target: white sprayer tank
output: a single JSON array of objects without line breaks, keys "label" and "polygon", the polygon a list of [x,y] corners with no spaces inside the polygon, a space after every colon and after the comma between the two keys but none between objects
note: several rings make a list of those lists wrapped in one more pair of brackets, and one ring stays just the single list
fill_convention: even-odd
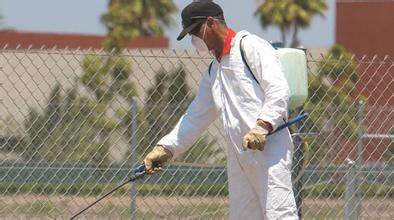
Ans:
[{"label": "white sprayer tank", "polygon": [[277,51],[283,70],[291,91],[291,96],[289,102],[289,109],[294,109],[303,105],[305,102],[308,96],[307,70],[306,54],[303,50],[290,48],[278,48]]}]

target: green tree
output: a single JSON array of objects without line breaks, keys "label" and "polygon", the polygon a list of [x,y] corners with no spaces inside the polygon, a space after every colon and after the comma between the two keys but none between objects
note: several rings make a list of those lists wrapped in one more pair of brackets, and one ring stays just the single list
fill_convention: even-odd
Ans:
[{"label": "green tree", "polygon": [[107,12],[101,18],[103,23],[107,28],[108,32],[107,37],[104,43],[104,48],[108,51],[114,50],[120,53],[121,47],[121,43],[126,40],[141,36],[163,36],[164,32],[162,27],[171,26],[174,22],[171,15],[178,10],[172,0],[111,0],[109,3]]},{"label": "green tree", "polygon": [[109,140],[100,138],[99,134],[107,134],[115,129],[114,123],[110,123],[111,119],[105,116],[102,111],[98,109],[96,103],[89,98],[77,95],[75,89],[68,90],[65,95],[60,94],[62,90],[59,84],[52,91],[46,106],[41,113],[37,110],[31,109],[28,117],[25,121],[25,128],[27,135],[27,142],[29,144],[23,154],[24,158],[30,160],[51,160],[85,162],[95,165],[104,165],[108,163],[108,155]]},{"label": "green tree", "polygon": [[[332,147],[332,143],[339,138],[346,138],[350,139],[355,138],[357,126],[357,119],[355,116],[358,110],[358,105],[360,101],[365,101],[365,98],[359,94],[355,86],[359,78],[357,71],[357,65],[352,54],[348,52],[341,45],[333,45],[324,58],[317,62],[317,69],[316,73],[309,72],[309,97],[304,107],[311,114],[306,122],[306,130],[311,131],[319,131],[322,137],[313,137],[309,140],[312,158],[312,163],[323,163],[327,160],[331,160],[334,158],[325,158]],[[336,156],[336,152],[330,156]]]},{"label": "green tree", "polygon": [[[121,54],[123,42],[141,36],[163,36],[163,27],[173,24],[171,16],[177,9],[171,0],[110,0],[107,11],[100,19],[107,29],[107,35],[103,45],[105,50],[108,54],[105,56],[92,55],[86,56],[82,62],[83,73],[81,77],[81,83],[94,95],[96,104],[95,109],[99,110],[103,116],[110,110],[120,113],[113,123],[117,125],[118,129],[122,129],[126,137],[131,141],[130,131],[131,117],[120,109],[114,109],[110,108],[112,101],[116,98],[121,98],[127,103],[133,103],[133,97],[138,96],[135,84],[130,78],[132,74],[132,70],[130,62]],[[99,136],[104,140],[108,140],[110,134],[102,133]],[[130,105],[130,110],[125,112],[132,114],[132,110]]]},{"label": "green tree", "polygon": [[321,0],[267,0],[256,9],[255,16],[259,16],[260,22],[264,29],[270,26],[277,26],[280,28],[282,41],[287,46],[287,37],[292,35],[292,42],[289,44],[293,47],[299,46],[299,41],[297,36],[299,28],[306,28],[309,26],[312,19],[315,15],[319,15],[323,16],[325,11],[327,10],[327,6],[325,2]]},{"label": "green tree", "polygon": [[81,76],[81,80],[82,84],[92,92],[95,96],[96,101],[106,107],[110,104],[114,97],[118,95],[125,99],[125,100],[130,101],[133,97],[137,95],[137,91],[133,82],[128,78],[131,74],[131,68],[128,62],[124,59],[117,56],[110,56],[105,58],[93,55],[89,55],[84,58],[82,63],[83,75]]},{"label": "green tree", "polygon": [[[186,80],[186,73],[183,67],[181,66],[167,73],[163,68],[155,74],[155,85],[148,89],[144,113],[146,118],[144,128],[145,128],[144,141],[141,146],[150,147],[156,144],[162,137],[170,132],[186,110],[193,98]],[[215,157],[216,153],[220,151],[217,146],[215,140],[206,136],[202,136],[190,149],[181,156],[177,158],[178,161],[196,163],[210,162],[208,160]],[[147,151],[145,147],[142,151]]]},{"label": "green tree", "polygon": [[151,146],[157,143],[161,137],[169,133],[186,110],[192,99],[190,92],[190,89],[186,82],[186,73],[183,67],[179,67],[168,73],[163,68],[157,72],[155,76],[155,85],[147,89],[147,96],[144,107],[144,111],[148,128],[146,132],[146,139],[148,142],[143,146]]},{"label": "green tree", "polygon": [[20,154],[25,148],[26,150],[26,144],[24,138],[23,139],[24,135],[23,125],[18,122],[13,115],[9,114],[4,116],[0,119],[0,152],[3,153]]},{"label": "green tree", "polygon": [[189,163],[195,163],[212,164],[219,165],[219,164],[223,165],[225,162],[225,156],[223,153],[221,148],[216,144],[216,140],[215,138],[211,138],[207,135],[204,135],[201,137],[192,145],[190,149],[178,158],[176,159],[179,161]]},{"label": "green tree", "polygon": [[137,94],[134,83],[128,78],[132,73],[130,63],[121,54],[122,42],[141,36],[163,36],[163,27],[172,24],[171,14],[177,11],[175,6],[171,0],[111,0],[108,5],[108,9],[101,19],[107,30],[107,35],[103,44],[106,52],[111,53],[107,56],[102,56],[88,55],[82,62],[84,72],[81,78],[82,83],[94,94],[97,101],[105,106],[108,105],[115,96],[119,95],[129,101]]}]

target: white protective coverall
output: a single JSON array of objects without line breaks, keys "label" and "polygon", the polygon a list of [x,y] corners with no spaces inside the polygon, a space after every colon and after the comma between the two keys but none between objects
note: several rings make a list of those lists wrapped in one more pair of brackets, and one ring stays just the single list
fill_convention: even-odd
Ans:
[{"label": "white protective coverall", "polygon": [[[173,153],[174,157],[186,151],[199,137],[204,130],[219,116],[223,124],[226,139],[227,169],[229,184],[230,210],[230,219],[241,220],[266,219],[297,219],[297,211],[291,183],[291,165],[293,146],[292,140],[288,129],[284,129],[267,137],[264,150],[242,150],[242,138],[255,126],[257,118],[271,123],[274,129],[287,121],[287,107],[290,94],[289,88],[274,48],[266,41],[245,31],[239,31],[232,40],[230,54],[223,57],[220,62],[215,59],[212,64],[210,73],[206,72],[200,82],[199,90],[197,95],[173,130],[157,143],[163,145]],[[258,84],[242,61],[240,50],[240,40],[244,35],[248,35],[241,41],[247,61],[259,83]]]}]

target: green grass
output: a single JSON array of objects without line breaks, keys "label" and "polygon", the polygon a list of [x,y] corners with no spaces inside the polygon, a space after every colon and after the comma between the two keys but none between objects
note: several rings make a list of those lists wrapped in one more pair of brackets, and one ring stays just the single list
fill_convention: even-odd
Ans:
[{"label": "green grass", "polygon": [[[339,198],[345,195],[346,188],[345,184],[327,183],[318,184],[307,186],[303,190],[304,198]],[[363,197],[366,198],[376,197],[377,198],[394,198],[394,187],[389,185],[379,184],[375,184],[363,183],[360,188]]]},{"label": "green grass", "polygon": [[[38,183],[0,183],[0,195],[11,195],[29,193],[33,194],[48,195],[56,194],[61,195],[95,196],[100,195],[116,187],[119,183],[104,184],[84,183],[77,183],[73,184],[69,183],[58,184]],[[227,184],[167,184],[163,185],[157,184],[145,184],[143,185],[138,185],[138,192],[140,196],[145,196],[161,194],[162,195],[185,196],[228,196],[228,189]],[[122,187],[112,194],[114,196],[124,195],[130,192],[129,191],[128,187]]]},{"label": "green grass", "polygon": [[309,208],[303,208],[302,213],[303,215],[303,219],[343,219],[344,216],[343,209],[338,207],[329,208],[331,207],[327,207],[325,208],[317,208],[319,209],[313,208],[315,209]]},{"label": "green grass", "polygon": [[[63,195],[67,196],[71,195],[84,196],[97,196],[109,191],[118,185],[118,183],[105,184],[81,183],[70,184],[72,183],[55,184],[39,183],[0,183],[0,195],[34,194],[41,195]],[[144,196],[165,195],[190,197],[197,196],[214,196],[228,196],[228,188],[227,184],[149,184],[140,184],[138,187],[138,196]],[[339,198],[343,196],[345,192],[345,184],[325,183],[306,186],[304,186],[303,193],[304,198]],[[360,186],[363,198],[369,198],[373,197],[378,198],[394,198],[394,187],[389,185],[364,183]],[[112,196],[121,196],[129,193],[129,187],[122,187],[112,194]]]}]

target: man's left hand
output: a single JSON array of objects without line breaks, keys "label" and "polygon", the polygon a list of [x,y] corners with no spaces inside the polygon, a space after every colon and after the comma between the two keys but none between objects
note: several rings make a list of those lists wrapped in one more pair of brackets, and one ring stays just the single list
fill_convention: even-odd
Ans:
[{"label": "man's left hand", "polygon": [[244,137],[242,142],[243,150],[246,151],[247,149],[258,150],[263,151],[265,146],[266,138],[270,131],[272,126],[268,123],[261,120],[258,120],[255,127],[250,130]]}]

